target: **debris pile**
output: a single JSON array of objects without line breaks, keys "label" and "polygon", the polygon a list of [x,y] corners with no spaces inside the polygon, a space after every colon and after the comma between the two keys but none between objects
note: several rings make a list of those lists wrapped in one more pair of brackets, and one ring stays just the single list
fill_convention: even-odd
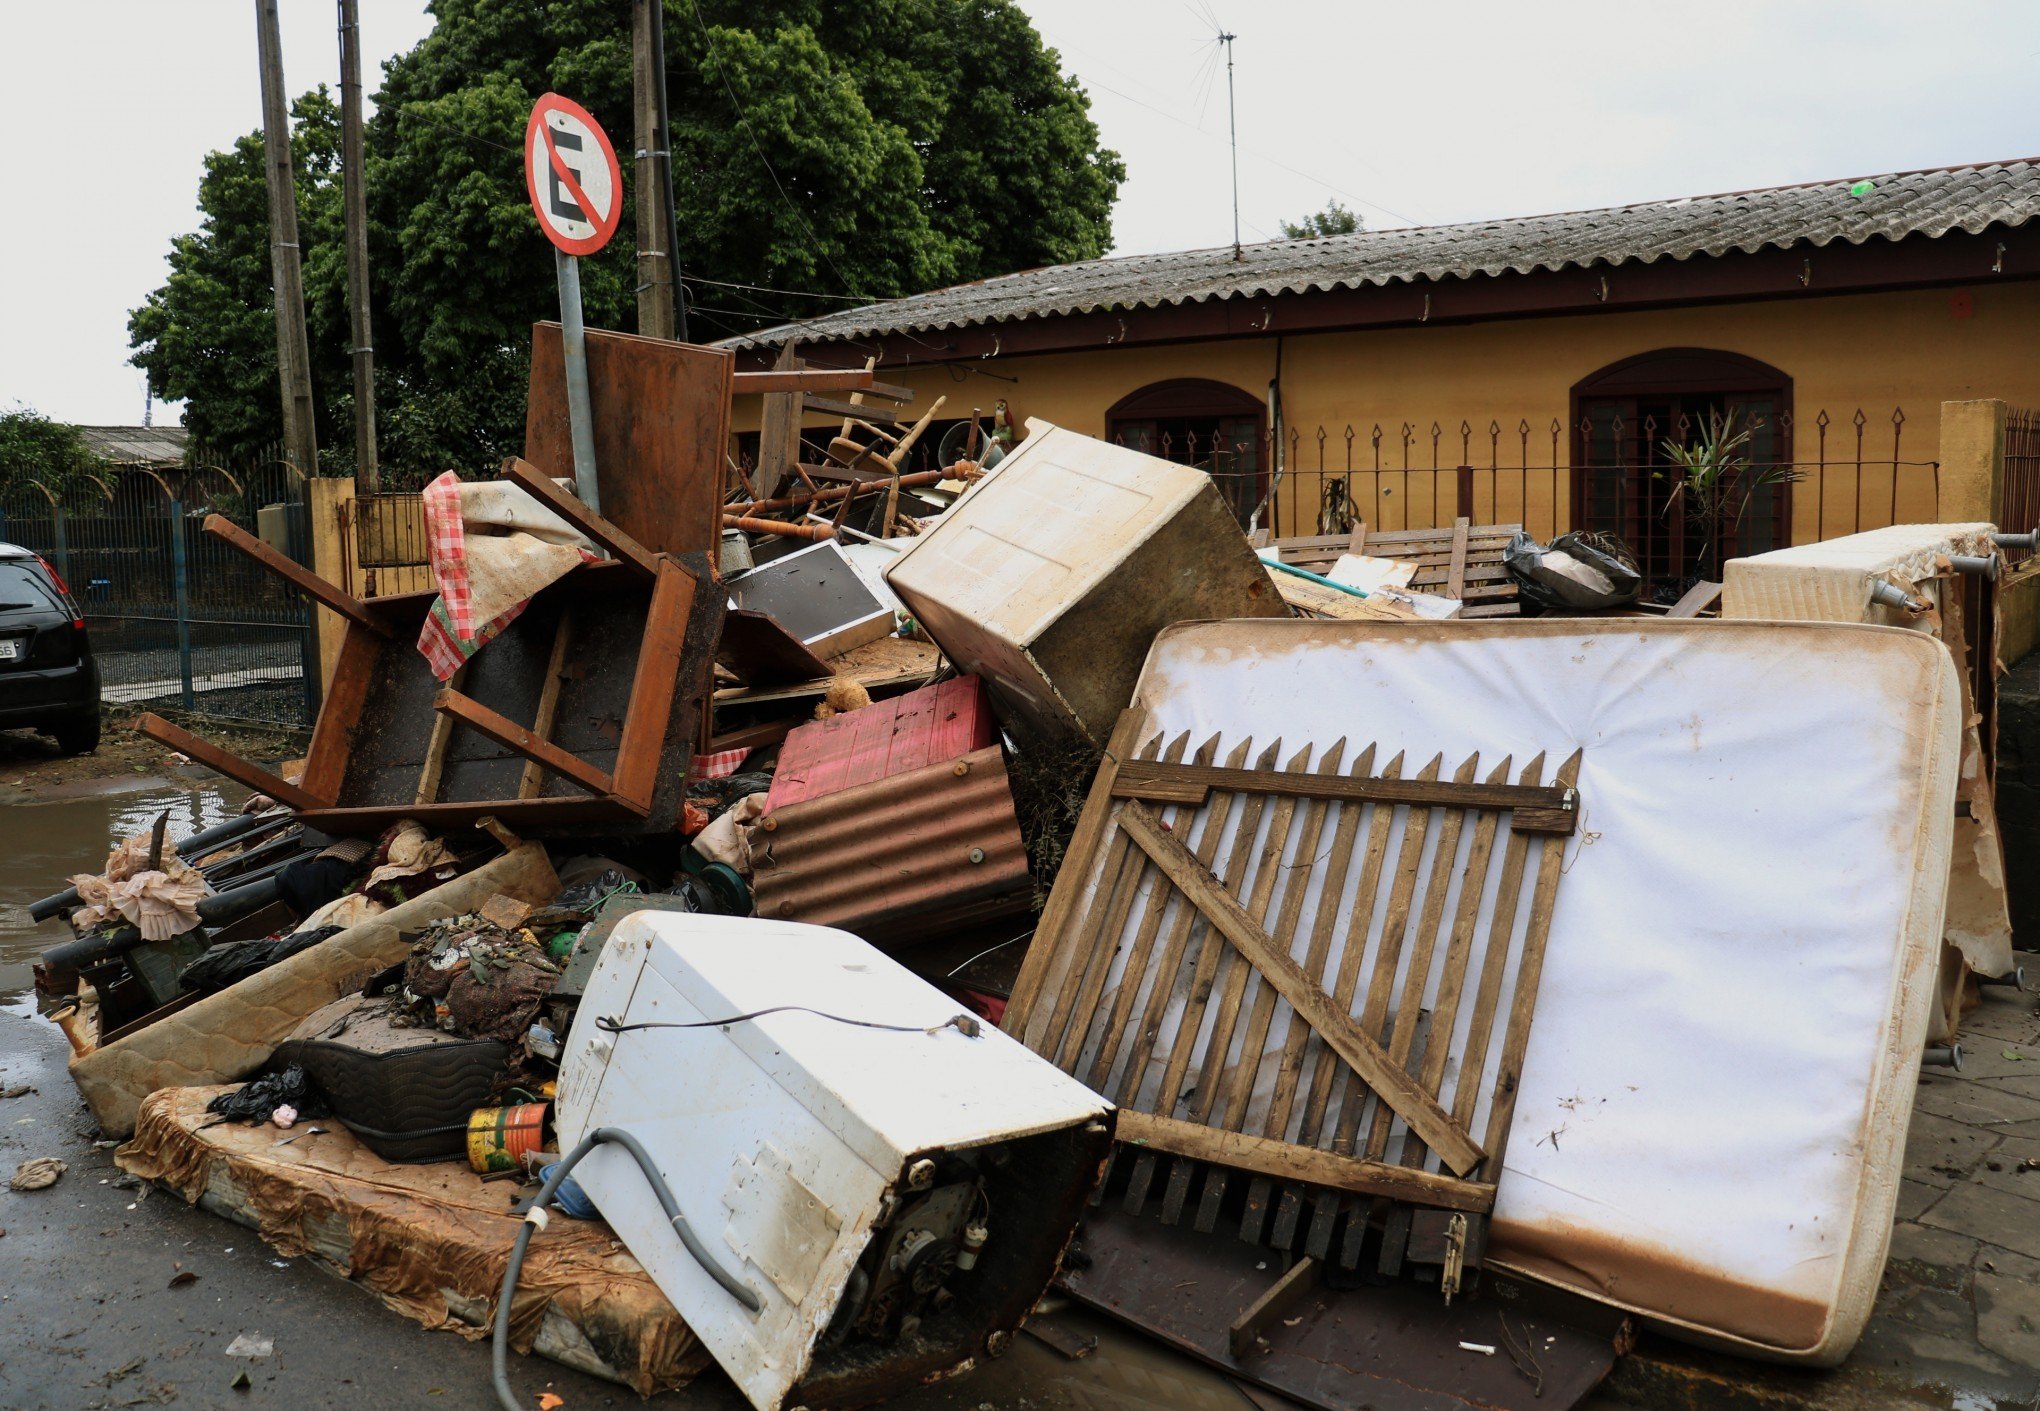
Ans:
[{"label": "debris pile", "polygon": [[[1568,1406],[1587,1396],[1643,1326],[1768,1359],[1829,1366],[1849,1355],[1878,1285],[1917,1064],[1959,1030],[1967,978],[2010,965],[1990,787],[1988,525],[1731,562],[1722,620],[1700,621],[1722,586],[1698,583],[1670,608],[1640,605],[1618,545],[1528,543],[1516,524],[1250,540],[1207,474],[1040,422],[906,419],[911,394],[853,369],[734,373],[720,351],[589,333],[594,481],[571,479],[557,327],[537,330],[528,450],[494,481],[433,489],[435,592],[358,600],[219,520],[207,525],[348,624],[307,758],[275,771],[148,718],[144,730],[274,800],[262,812],[181,841],[144,832],[36,910],[74,925],[37,974],[76,1051],[73,1076],[128,1168],[292,1243],[295,1209],[319,1208],[375,1259],[339,1268],[411,1318],[480,1330],[650,1393],[719,1366],[758,1408],[867,1404],[999,1355],[1048,1287],[1306,1405]],[[755,460],[724,455],[745,381],[766,397]]]}]

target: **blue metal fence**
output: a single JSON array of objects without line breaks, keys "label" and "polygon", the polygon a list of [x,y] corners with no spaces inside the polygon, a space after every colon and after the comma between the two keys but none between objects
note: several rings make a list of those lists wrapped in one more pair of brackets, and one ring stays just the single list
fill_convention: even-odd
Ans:
[{"label": "blue metal fence", "polygon": [[22,479],[0,488],[0,540],[30,548],[48,559],[71,588],[84,613],[101,674],[108,718],[166,706],[217,717],[305,728],[318,712],[317,651],[310,610],[299,594],[201,529],[207,515],[219,513],[301,563],[309,563],[311,537],[304,477],[274,462],[245,467],[198,466],[182,468],[118,466],[53,487]]}]

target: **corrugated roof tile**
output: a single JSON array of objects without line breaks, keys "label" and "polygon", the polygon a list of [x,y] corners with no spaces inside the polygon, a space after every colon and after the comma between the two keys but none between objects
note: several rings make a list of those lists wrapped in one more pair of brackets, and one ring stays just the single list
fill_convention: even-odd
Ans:
[{"label": "corrugated roof tile", "polygon": [[733,348],[772,346],[796,336],[809,343],[993,324],[1025,319],[1250,297],[1664,260],[1844,241],[1855,243],[2025,224],[2040,212],[2040,158],[1885,175],[1574,212],[1441,226],[1392,229],[1250,245],[1236,261],[1230,247],[1109,258],[1027,271],[847,310],[723,341]]}]

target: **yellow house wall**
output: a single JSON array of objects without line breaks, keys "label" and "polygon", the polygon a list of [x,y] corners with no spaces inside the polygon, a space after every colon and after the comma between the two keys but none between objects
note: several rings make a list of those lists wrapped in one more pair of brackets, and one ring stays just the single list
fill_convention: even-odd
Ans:
[{"label": "yellow house wall", "polygon": [[[2040,404],[2040,281],[1938,290],[1291,336],[1282,345],[1283,406],[1295,453],[1281,494],[1280,533],[1314,532],[1319,496],[1319,427],[1325,430],[1323,465],[1332,474],[1346,470],[1349,425],[1356,509],[1382,529],[1430,525],[1435,482],[1439,519],[1449,523],[1454,509],[1461,422],[1471,424],[1477,517],[1520,520],[1540,535],[1569,527],[1570,436],[1560,433],[1554,463],[1552,423],[1569,419],[1571,386],[1610,363],[1654,349],[1691,346],[1742,354],[1776,366],[1794,381],[1795,460],[1810,466],[1820,454],[1815,418],[1828,413],[1825,491],[1815,476],[1794,488],[1793,538],[1797,543],[1891,521],[1893,411],[1903,411],[1898,459],[1919,464],[1899,469],[1898,520],[1932,519],[1940,401],[1992,397],[2027,406]],[[918,413],[940,394],[946,419],[1006,398],[1017,422],[1032,416],[1101,436],[1109,406],[1148,384],[1174,378],[1211,378],[1265,399],[1277,358],[1274,338],[996,358],[967,364],[883,367],[881,377],[916,388]],[[1529,423],[1528,470],[1489,475],[1491,422],[1502,426],[1500,465],[1520,466],[1524,422]],[[1865,469],[1857,486],[1854,414],[1865,413]],[[738,406],[738,429],[755,428],[756,401]],[[1437,478],[1431,476],[1433,424],[1441,429]],[[1405,424],[1412,428],[1408,475],[1403,474]],[[1376,427],[1385,474],[1374,476]]]}]

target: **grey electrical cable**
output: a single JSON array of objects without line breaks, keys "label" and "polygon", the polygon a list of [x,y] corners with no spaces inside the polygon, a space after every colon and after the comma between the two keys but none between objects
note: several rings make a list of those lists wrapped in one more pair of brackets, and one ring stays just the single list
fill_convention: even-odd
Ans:
[{"label": "grey electrical cable", "polygon": [[759,1295],[729,1272],[691,1229],[650,1154],[635,1137],[622,1129],[605,1127],[592,1130],[556,1168],[542,1186],[516,1236],[499,1293],[492,1339],[492,1382],[500,1403],[508,1411],[525,1411],[508,1381],[509,1323],[516,1284],[531,1236],[546,1221],[545,1208],[574,1166],[599,1145],[614,1143],[631,1153],[654,1192],[671,1225],[688,1252],[714,1280],[751,1313],[761,1312],[763,1305]]}]

